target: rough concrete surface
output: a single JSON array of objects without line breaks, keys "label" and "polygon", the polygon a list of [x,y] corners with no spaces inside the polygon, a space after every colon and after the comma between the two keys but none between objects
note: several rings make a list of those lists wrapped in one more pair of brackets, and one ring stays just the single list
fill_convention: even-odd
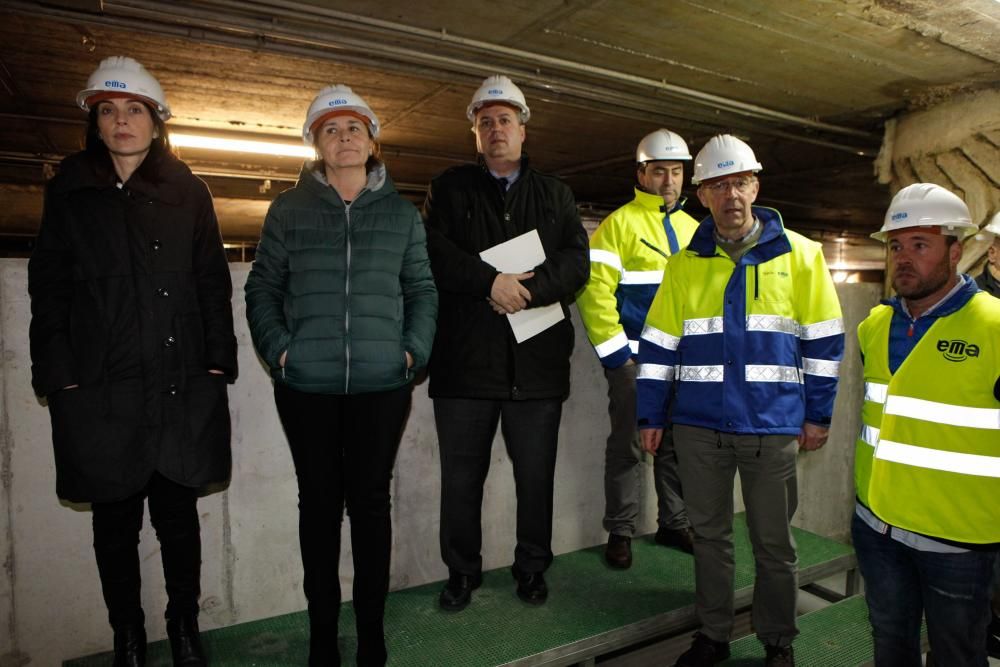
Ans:
[{"label": "rough concrete surface", "polygon": [[[27,657],[36,665],[52,665],[63,659],[109,649],[111,641],[91,548],[90,514],[86,507],[65,507],[55,496],[48,412],[31,391],[27,331],[29,316],[25,260],[0,260],[0,345],[3,351],[3,402],[0,455],[10,454],[11,472],[0,492],[0,556],[8,566],[0,572],[0,665],[15,665]],[[242,291],[249,265],[232,266],[241,377],[229,388],[233,423],[233,476],[229,489],[204,497],[199,504],[204,544],[202,626],[210,628],[304,609],[297,538],[296,486],[290,457],[274,408],[270,380],[253,351],[245,322]],[[603,542],[603,450],[607,429],[605,380],[576,314],[577,344],[573,359],[572,392],[564,408],[557,463],[553,546],[557,554]],[[439,495],[437,450],[431,407],[424,384],[416,388],[413,407],[398,457],[393,487],[394,547],[391,585],[395,589],[445,578],[437,541]],[[852,341],[842,371],[842,384],[829,445],[819,452],[800,456],[800,502],[795,524],[825,535],[846,538],[852,501],[851,468],[861,392],[856,346]],[[510,463],[498,436],[484,500],[484,567],[504,567],[512,561],[515,503]],[[148,523],[142,534],[143,599],[150,639],[163,638],[164,593],[158,546]],[[844,285],[839,288],[849,333],[878,297],[877,285]],[[655,500],[647,461],[641,522],[644,533],[655,529]],[[352,581],[349,522],[345,521],[341,573],[345,599],[349,599]]]}]

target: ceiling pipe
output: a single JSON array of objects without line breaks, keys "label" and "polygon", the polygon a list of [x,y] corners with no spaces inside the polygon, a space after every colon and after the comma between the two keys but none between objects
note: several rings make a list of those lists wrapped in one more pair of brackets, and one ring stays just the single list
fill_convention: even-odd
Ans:
[{"label": "ceiling pipe", "polygon": [[[263,40],[249,29],[246,37],[206,32],[204,23],[197,28],[149,22],[155,16],[164,16],[160,8],[138,11],[142,18],[83,14],[16,0],[11,0],[10,9],[23,13],[44,15],[60,19],[136,30],[253,51],[265,51],[313,59],[322,59],[369,68],[379,68],[432,80],[473,85],[478,82],[467,73],[476,68],[480,74],[495,72],[496,65],[485,65],[463,60],[437,59],[463,69],[465,75],[445,69],[433,70],[399,61],[376,61],[370,56],[356,56],[339,51],[331,52],[329,35],[309,41],[302,37],[293,37],[296,41],[311,45],[306,47]],[[563,93],[578,97],[564,97],[548,83],[551,79],[529,72],[517,72],[506,69],[519,80],[534,82],[550,93],[556,92],[554,102],[643,121],[657,121],[631,112],[638,111],[660,118],[675,118],[654,107],[648,97],[617,92],[603,96],[594,88],[575,83],[562,82]],[[745,125],[740,129],[825,147],[860,156],[874,155],[877,149],[847,145],[810,136],[791,133],[764,126]],[[717,128],[727,126],[725,119],[716,112],[706,109],[703,114],[687,112],[683,122],[692,123],[692,115],[706,117],[702,124]],[[217,21],[219,31],[226,26]],[[370,43],[363,43],[366,48],[372,47]],[[602,106],[593,106],[598,101]],[[186,17],[175,17],[179,21]]]},{"label": "ceiling pipe", "polygon": [[[494,58],[498,55],[505,55],[519,62],[534,66],[546,65],[573,73],[593,76],[672,94],[684,100],[710,106],[713,111],[721,108],[735,113],[878,142],[879,138],[870,132],[828,123],[678,86],[661,81],[503,46],[395,23],[299,3],[274,0],[266,3],[225,0],[209,0],[199,4],[220,7],[243,13],[249,8],[263,5],[266,11],[277,7],[286,11],[282,18],[302,21],[304,16],[320,17],[358,24],[396,36],[418,37],[438,44],[442,42],[469,49]],[[107,2],[106,10],[181,23],[199,28],[212,25],[221,30],[241,29],[253,32],[256,36],[308,41],[329,48],[331,41],[329,32],[276,27],[275,20],[238,19],[230,14],[224,22],[211,13],[192,8],[140,0],[125,2]],[[495,63],[477,64],[467,59],[433,55],[425,51],[352,38],[338,33],[336,42],[370,53],[374,51],[409,62],[416,61],[467,71],[471,67],[483,72],[493,72]],[[536,77],[545,89],[572,88],[571,83],[551,78]],[[46,8],[31,3],[13,2],[20,8],[44,13]],[[93,15],[54,10],[77,19],[89,20]],[[150,29],[144,23],[135,27]],[[177,12],[168,11],[172,6]]]},{"label": "ceiling pipe", "polygon": [[[451,35],[444,30],[435,31],[288,0],[208,0],[201,3],[245,12],[248,8],[258,7],[267,13],[279,8],[284,10],[283,17],[302,22],[304,16],[321,17],[364,26],[391,36],[403,35],[465,48],[474,52],[493,57],[503,55],[520,62],[538,66],[547,66],[566,71],[663,91],[677,96],[684,100],[764,118],[771,120],[867,140],[880,141],[881,137],[865,131],[824,122],[680,86],[657,80],[564,59],[526,51],[488,42]],[[107,2],[108,7],[135,5],[146,6],[153,4],[147,0],[126,0],[122,2]]]}]

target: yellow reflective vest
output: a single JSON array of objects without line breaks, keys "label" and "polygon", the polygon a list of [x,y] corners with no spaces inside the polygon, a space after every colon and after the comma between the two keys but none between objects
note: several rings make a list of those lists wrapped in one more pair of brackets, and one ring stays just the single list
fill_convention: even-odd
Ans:
[{"label": "yellow reflective vest", "polygon": [[679,249],[687,245],[699,224],[680,208],[683,201],[669,213],[669,222],[664,221],[663,197],[636,189],[634,199],[609,215],[596,230],[590,241],[591,270],[588,282],[577,296],[577,304],[590,341],[603,365],[613,369],[620,366],[637,353],[639,340],[648,310],[662,279],[664,266],[671,253],[665,224],[671,224]]},{"label": "yellow reflective vest", "polygon": [[889,364],[889,339],[894,309],[888,305],[876,306],[858,328],[859,345],[864,359],[864,397],[861,432],[855,446],[855,481],[858,498],[886,523],[917,533],[963,543],[982,544],[1000,542],[1000,402],[994,392],[1000,373],[1000,301],[979,291],[955,312],[938,317],[893,374]]}]

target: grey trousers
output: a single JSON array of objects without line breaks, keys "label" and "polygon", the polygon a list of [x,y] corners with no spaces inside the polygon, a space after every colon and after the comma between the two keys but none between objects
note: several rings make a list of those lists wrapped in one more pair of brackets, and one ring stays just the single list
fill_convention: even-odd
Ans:
[{"label": "grey trousers", "polygon": [[793,435],[762,436],[729,434],[691,426],[675,425],[673,429],[681,480],[684,485],[686,505],[695,535],[694,546],[696,589],[696,607],[703,634],[715,641],[729,641],[733,625],[734,590],[733,493],[735,472],[740,474],[748,528],[754,556],[756,577],[753,596],[752,623],[758,638],[768,645],[789,645],[798,631],[796,621],[797,573],[797,555],[789,524],[797,505],[796,459],[798,447]]},{"label": "grey trousers", "polygon": [[[636,428],[636,364],[627,364],[615,369],[603,369],[608,382],[609,413],[611,430],[607,442],[605,457],[605,494],[606,506],[603,524],[607,532],[628,536],[634,536],[638,516],[643,454]],[[689,524],[681,491],[681,485],[669,429],[664,434],[663,443],[653,462],[653,472],[658,508],[658,525],[671,529],[687,528]]]}]

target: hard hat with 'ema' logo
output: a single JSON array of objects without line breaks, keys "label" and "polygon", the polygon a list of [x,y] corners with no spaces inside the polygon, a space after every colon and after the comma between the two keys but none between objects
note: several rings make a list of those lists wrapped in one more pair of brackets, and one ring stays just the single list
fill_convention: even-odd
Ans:
[{"label": "hard hat with 'ema' logo", "polygon": [[915,227],[940,227],[942,234],[956,236],[960,239],[977,233],[977,225],[973,223],[968,207],[960,197],[940,186],[928,183],[914,183],[902,189],[894,196],[886,213],[882,228],[870,237],[886,243],[889,233],[896,230]]},{"label": "hard hat with 'ema' logo", "polygon": [[636,152],[636,162],[641,164],[646,162],[659,160],[678,161],[688,161],[692,159],[687,144],[681,136],[669,130],[661,128],[645,136],[638,145]]},{"label": "hard hat with 'ema' logo", "polygon": [[703,181],[731,174],[747,172],[760,172],[763,168],[749,145],[731,134],[714,135],[699,152],[695,158],[692,180],[692,184],[699,184]]},{"label": "hard hat with 'ema' logo", "polygon": [[306,145],[313,146],[313,134],[322,122],[332,116],[343,114],[349,114],[358,116],[364,119],[368,125],[373,138],[377,138],[380,130],[380,124],[377,117],[367,103],[348,86],[341,84],[324,87],[314,99],[309,108],[302,130],[303,141]]},{"label": "hard hat with 'ema' logo", "polygon": [[78,105],[85,111],[89,111],[92,106],[103,99],[115,97],[129,97],[138,99],[152,106],[159,117],[166,122],[172,115],[159,82],[137,60],[124,56],[112,56],[101,61],[98,67],[89,77],[85,89],[78,93],[76,99]]},{"label": "hard hat with 'ema' logo", "polygon": [[518,109],[521,123],[527,123],[530,117],[530,110],[526,103],[525,97],[519,88],[506,76],[497,74],[486,78],[481,85],[475,92],[467,109],[467,117],[470,121],[474,121],[477,111],[484,106],[494,103],[506,104]]}]

